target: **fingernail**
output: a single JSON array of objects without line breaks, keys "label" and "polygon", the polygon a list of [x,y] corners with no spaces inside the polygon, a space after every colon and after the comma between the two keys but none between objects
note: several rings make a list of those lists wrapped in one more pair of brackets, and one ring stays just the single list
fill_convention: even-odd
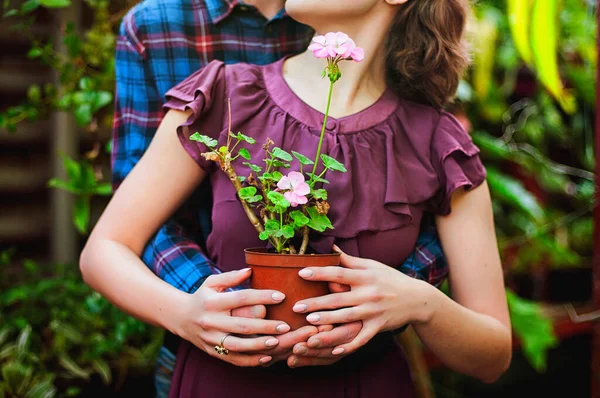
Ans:
[{"label": "fingernail", "polygon": [[314,274],[312,270],[308,269],[304,269],[298,272],[301,277],[308,278],[312,277]]},{"label": "fingernail", "polygon": [[294,353],[300,355],[305,355],[308,351],[308,349],[304,346],[300,346],[294,350]]},{"label": "fingernail", "polygon": [[294,358],[289,362],[292,362],[288,365],[291,367],[293,367],[297,365],[298,361],[296,358]]},{"label": "fingernail", "polygon": [[238,271],[238,272],[242,273],[250,271],[251,268],[245,268]]},{"label": "fingernail", "polygon": [[259,360],[259,361],[261,364],[265,364],[271,361],[272,358],[270,357],[264,357]]},{"label": "fingernail", "polygon": [[344,353],[345,351],[345,349],[340,347],[341,348],[337,348],[332,351],[332,355],[340,355]]},{"label": "fingernail", "polygon": [[283,325],[278,325],[276,328],[277,332],[282,333],[284,333],[290,330],[290,326],[286,324],[281,324]]},{"label": "fingernail", "polygon": [[277,345],[280,342],[276,339],[272,338],[270,339],[269,339],[265,342],[265,346],[269,347],[273,347]]},{"label": "fingernail", "polygon": [[317,348],[320,347],[321,343],[320,339],[314,338],[316,339],[309,339],[308,343],[307,343],[309,347],[313,348]]},{"label": "fingernail", "polygon": [[279,292],[274,292],[272,295],[272,299],[276,301],[282,301],[285,297],[285,295]]},{"label": "fingernail", "polygon": [[319,315],[315,314],[312,314],[306,317],[307,321],[312,322],[317,322],[321,319]]},{"label": "fingernail", "polygon": [[293,307],[293,311],[298,312],[305,312],[307,309],[307,305],[305,304],[297,304]]}]

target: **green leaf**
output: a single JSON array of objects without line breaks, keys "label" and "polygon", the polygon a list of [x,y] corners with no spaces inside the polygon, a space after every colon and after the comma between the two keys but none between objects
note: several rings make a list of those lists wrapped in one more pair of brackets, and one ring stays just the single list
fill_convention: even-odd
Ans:
[{"label": "green leaf", "polygon": [[311,165],[315,163],[310,159],[304,155],[295,151],[291,151],[292,153],[298,160],[302,165]]},{"label": "green leaf", "polygon": [[27,0],[22,4],[21,9],[21,14],[26,14],[31,12],[38,8],[40,5],[40,1],[38,0]]},{"label": "green leaf", "polygon": [[262,168],[256,165],[252,164],[248,162],[244,162],[243,165],[245,165],[251,169],[253,171],[257,173],[260,173],[262,170]]},{"label": "green leaf", "polygon": [[30,342],[32,331],[32,327],[28,324],[20,333],[17,339],[16,345],[18,354],[21,355],[25,354],[28,350]]},{"label": "green leaf", "polygon": [[572,114],[576,111],[577,106],[576,99],[564,89],[560,75],[557,55],[558,49],[558,6],[559,8],[558,0],[545,0],[543,1],[535,1],[533,5],[531,24],[531,35],[530,40],[533,57],[533,61],[539,79],[550,93],[556,98],[565,112]]},{"label": "green leaf", "polygon": [[281,168],[281,167],[285,168],[289,168],[291,167],[290,163],[285,162],[276,160],[275,160],[271,162],[272,167],[277,168]]},{"label": "green leaf", "polygon": [[35,385],[26,392],[25,398],[51,398],[55,397],[57,392],[55,387],[51,379],[49,380],[44,380],[35,384]]},{"label": "green leaf", "polygon": [[287,224],[289,225],[284,225],[282,229],[281,228],[281,232],[284,238],[289,239],[293,238],[295,234],[294,228],[291,225]]},{"label": "green leaf", "polygon": [[98,358],[92,362],[92,366],[97,372],[100,376],[105,385],[110,385],[112,378],[111,370],[110,367],[106,361],[102,359]]},{"label": "green leaf", "polygon": [[85,76],[81,78],[79,82],[79,88],[84,91],[89,91],[93,89],[94,87],[94,83],[92,79],[86,76]]},{"label": "green leaf", "polygon": [[59,354],[59,364],[73,376],[81,379],[88,380],[90,379],[90,375],[89,371],[85,370],[80,366],[72,359],[65,353]]},{"label": "green leaf", "polygon": [[42,91],[41,87],[36,84],[32,84],[27,90],[27,97],[31,102],[36,103],[42,98]]},{"label": "green leaf", "polygon": [[275,171],[272,173],[272,177],[275,182],[276,182],[280,181],[283,176],[279,171]]},{"label": "green leaf", "polygon": [[529,33],[531,6],[532,2],[529,0],[507,0],[507,9],[509,26],[514,44],[523,60],[528,64],[532,64],[532,56],[529,41]]},{"label": "green leaf", "polygon": [[246,200],[246,202],[251,203],[255,203],[259,202],[263,200],[263,197],[260,195],[256,195]]},{"label": "green leaf", "polygon": [[57,8],[66,7],[71,5],[71,0],[39,0],[41,5],[45,7],[52,8]]},{"label": "green leaf", "polygon": [[98,91],[96,96],[96,100],[94,103],[94,111],[97,111],[102,108],[112,103],[113,97],[112,93],[111,93],[107,91]]},{"label": "green leaf", "polygon": [[9,328],[5,326],[0,331],[0,346],[3,346],[6,341],[7,341],[10,334],[10,330]]},{"label": "green leaf", "polygon": [[76,121],[79,126],[84,126],[88,125],[91,121],[93,116],[92,113],[92,109],[91,104],[88,103],[77,106],[74,113]]},{"label": "green leaf", "polygon": [[3,18],[7,18],[18,15],[18,10],[14,9],[13,9],[6,11],[3,16]]},{"label": "green leaf", "polygon": [[257,188],[253,186],[248,186],[250,187],[245,187],[239,190],[238,194],[241,200],[247,201],[255,196],[257,192]]},{"label": "green leaf", "polygon": [[316,199],[327,200],[328,196],[328,194],[326,190],[324,189],[317,189],[312,192],[313,197]]},{"label": "green leaf", "polygon": [[191,135],[189,139],[193,141],[199,142],[203,144],[209,148],[214,150],[217,145],[218,145],[218,141],[208,136],[199,134],[198,132],[197,132],[192,135]]},{"label": "green leaf", "polygon": [[41,48],[33,47],[35,48],[31,48],[28,53],[27,56],[29,59],[33,59],[38,58],[42,56],[43,52]]},{"label": "green leaf", "polygon": [[[323,178],[316,176],[314,178],[314,182],[320,182],[322,183],[329,184],[329,181]],[[309,173],[306,174],[309,175]]]},{"label": "green leaf", "polygon": [[289,162],[293,160],[292,155],[291,155],[287,152],[281,149],[282,148],[275,147],[274,149],[273,147],[272,155],[277,158],[287,162]]},{"label": "green leaf", "polygon": [[321,159],[323,163],[326,168],[335,171],[344,172],[348,172],[344,165],[335,159],[327,155],[323,154],[322,153],[321,158]]},{"label": "green leaf", "polygon": [[243,148],[239,150],[239,155],[245,159],[247,160],[251,160],[251,156],[249,150],[245,148]]},{"label": "green leaf", "polygon": [[257,141],[253,138],[245,135],[240,132],[238,132],[237,135],[230,133],[231,136],[240,140],[246,142],[250,144],[255,144],[256,142]]},{"label": "green leaf", "polygon": [[97,195],[104,196],[108,196],[112,194],[112,187],[110,183],[101,183],[95,188],[94,193]]},{"label": "green leaf", "polygon": [[279,230],[280,226],[279,222],[278,221],[273,219],[269,219],[265,224],[265,230],[271,232]]},{"label": "green leaf", "polygon": [[308,224],[310,221],[310,219],[300,211],[299,210],[295,210],[290,213],[290,216],[294,222],[295,226],[299,228],[304,226]]},{"label": "green leaf", "polygon": [[72,183],[68,182],[55,178],[54,178],[49,181],[48,182],[48,187],[51,188],[61,189],[74,194],[81,194],[81,190],[74,186],[73,185]]},{"label": "green leaf", "polygon": [[271,192],[268,192],[267,197],[275,206],[279,206],[285,209],[287,209],[290,205],[290,203],[285,199],[284,195],[278,192],[273,191],[269,191]]},{"label": "green leaf", "polygon": [[512,328],[521,341],[524,355],[533,367],[539,372],[544,372],[546,368],[547,356],[549,349],[557,346],[558,340],[554,332],[553,324],[551,320],[543,315],[538,304],[521,298],[507,288],[506,293],[511,320]]},{"label": "green leaf", "polygon": [[313,229],[319,232],[323,232],[327,229],[333,229],[331,222],[327,216],[319,213],[315,207],[306,208],[310,218],[308,226]]},{"label": "green leaf", "polygon": [[66,396],[69,397],[73,397],[80,396],[81,394],[81,390],[79,387],[71,386],[72,387],[68,387],[65,393]]},{"label": "green leaf", "polygon": [[30,382],[33,371],[31,367],[23,365],[22,363],[16,361],[12,361],[2,365],[1,375],[2,385],[7,386],[10,391],[14,392],[14,396],[19,397]]},{"label": "green leaf", "polygon": [[76,197],[73,212],[73,221],[78,231],[82,234],[87,234],[90,216],[90,197],[87,195]]},{"label": "green leaf", "polygon": [[515,206],[523,211],[538,222],[542,222],[545,218],[544,211],[535,196],[526,189],[520,181],[501,173],[494,168],[488,166],[487,170],[488,174],[487,181],[495,199],[500,200],[510,205]]},{"label": "green leaf", "polygon": [[267,240],[268,240],[272,233],[272,231],[264,231],[259,234],[259,239],[264,241]]},{"label": "green leaf", "polygon": [[241,182],[242,182],[246,181],[246,177],[242,176],[238,176],[238,180]]}]

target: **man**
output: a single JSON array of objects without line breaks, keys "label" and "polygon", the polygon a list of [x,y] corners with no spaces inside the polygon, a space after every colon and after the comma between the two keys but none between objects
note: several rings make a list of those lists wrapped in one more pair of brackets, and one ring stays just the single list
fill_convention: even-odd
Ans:
[{"label": "man", "polygon": [[[285,0],[204,0],[145,0],[130,11],[123,20],[117,45],[116,66],[117,87],[116,91],[113,154],[113,183],[115,190],[139,160],[148,146],[163,116],[162,107],[165,93],[192,73],[215,59],[230,63],[246,62],[257,64],[268,64],[288,55],[304,51],[312,35],[311,29],[288,18],[283,9]],[[181,290],[194,293],[208,276],[219,271],[203,253],[201,246],[210,229],[210,195],[206,182],[180,212],[166,223],[149,242],[143,253],[143,261],[162,279]],[[417,277],[419,268],[445,269],[445,263],[440,261],[441,249],[434,230],[428,229],[419,238],[420,245],[402,267]],[[178,338],[168,334],[159,356],[156,375],[157,396],[167,396],[178,343]],[[336,327],[319,346],[322,352],[353,339],[361,329],[361,322]],[[264,317],[264,307],[238,308],[237,316]],[[297,342],[306,341],[309,336],[292,335],[286,343],[281,342],[277,349],[288,350]],[[324,364],[328,359],[305,357],[299,365]]]}]

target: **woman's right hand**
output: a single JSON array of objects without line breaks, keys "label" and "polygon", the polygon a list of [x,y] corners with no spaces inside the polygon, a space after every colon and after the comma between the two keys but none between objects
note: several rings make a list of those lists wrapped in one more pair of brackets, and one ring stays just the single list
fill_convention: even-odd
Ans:
[{"label": "woman's right hand", "polygon": [[[273,290],[262,290],[248,289],[226,293],[225,290],[239,285],[250,277],[251,269],[243,269],[210,276],[194,294],[190,295],[185,307],[177,329],[178,335],[212,356],[235,365],[245,367],[258,366],[267,364],[272,360],[271,356],[263,353],[279,345],[279,340],[273,336],[287,333],[291,327],[284,322],[252,318],[232,316],[232,311],[238,308],[259,305],[271,305],[280,303],[285,297],[283,293]],[[215,347],[220,344],[222,337],[229,334],[222,345],[229,350],[229,355],[221,355],[216,352]],[[258,337],[249,335],[261,335]]]}]

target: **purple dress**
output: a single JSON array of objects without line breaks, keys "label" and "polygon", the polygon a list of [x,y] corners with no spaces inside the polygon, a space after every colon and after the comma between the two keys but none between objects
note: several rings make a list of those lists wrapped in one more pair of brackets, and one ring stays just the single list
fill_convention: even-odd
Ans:
[{"label": "purple dress", "polygon": [[[458,122],[449,114],[401,99],[388,89],[375,104],[356,114],[328,121],[322,151],[343,163],[349,172],[323,176],[331,182],[327,187],[331,209],[329,214],[335,229],[311,237],[311,247],[318,252],[329,252],[334,242],[348,254],[376,260],[393,267],[399,267],[413,250],[424,213],[449,215],[451,194],[459,187],[472,188],[485,181],[486,172],[478,156],[478,149]],[[263,246],[238,201],[233,187],[224,173],[200,156],[207,148],[188,139],[195,132],[211,136],[223,144],[227,138],[227,98],[231,99],[233,132],[239,131],[256,139],[257,145],[246,145],[255,161],[263,158],[262,144],[269,138],[286,151],[295,150],[310,157],[315,155],[324,115],[306,104],[294,94],[282,76],[283,60],[265,66],[239,64],[227,66],[216,60],[168,91],[166,109],[192,110],[193,114],[177,132],[187,152],[209,174],[213,191],[213,230],[207,241],[208,256],[224,271],[245,268],[243,248]],[[413,397],[411,376],[403,353],[390,333],[381,333],[359,351],[330,366],[290,369],[283,363],[266,368],[239,368],[212,357],[185,341],[179,349],[170,397],[312,397]],[[238,176],[249,175],[249,168],[237,165]],[[294,160],[291,170],[299,170],[299,164]]]}]

